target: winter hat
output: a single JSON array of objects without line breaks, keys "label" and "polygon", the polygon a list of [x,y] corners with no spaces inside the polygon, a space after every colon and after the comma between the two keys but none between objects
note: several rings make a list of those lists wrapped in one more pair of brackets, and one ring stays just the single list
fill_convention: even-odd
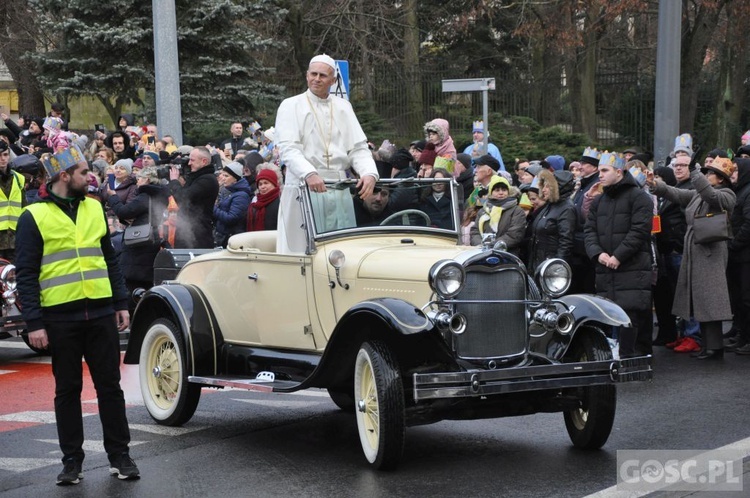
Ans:
[{"label": "winter hat", "polygon": [[736,164],[731,160],[727,158],[716,158],[710,166],[704,167],[700,169],[704,174],[708,171],[712,171],[717,174],[723,177],[727,180],[731,180],[732,175],[736,169]]},{"label": "winter hat", "polygon": [[427,143],[425,147],[421,154],[419,159],[419,163],[423,165],[427,165],[431,166],[434,165],[435,160],[437,156],[435,149],[435,145],[431,143]]},{"label": "winter hat", "polygon": [[147,151],[142,154],[144,156],[148,156],[152,158],[155,163],[158,163],[160,159],[159,160],[159,155],[155,152],[151,151]]},{"label": "winter hat", "polygon": [[633,155],[630,160],[632,161],[637,160],[641,162],[645,165],[648,165],[651,160],[653,159],[653,155],[651,153],[645,152],[641,152],[643,153],[638,153]]},{"label": "winter hat", "polygon": [[675,142],[674,148],[672,153],[675,155],[679,152],[684,153],[691,156],[693,152],[692,148],[693,142],[691,135],[686,133],[676,137]]},{"label": "winter hat", "polygon": [[739,157],[743,155],[745,155],[750,156],[750,145],[745,145],[739,148],[738,148],[736,152],[735,157]]},{"label": "winter hat", "polygon": [[109,167],[109,164],[105,161],[101,159],[97,159],[92,162],[92,168],[96,170],[99,174],[104,175]]},{"label": "winter hat", "polygon": [[533,207],[533,206],[527,194],[528,193],[523,192],[521,195],[519,202],[519,207],[520,207],[526,211],[530,211]]},{"label": "winter hat", "polygon": [[43,128],[45,119],[44,118],[40,118],[36,117],[31,120],[32,121],[35,123],[36,123],[40,130],[41,130],[45,129]]},{"label": "winter hat", "polygon": [[405,149],[402,148],[396,151],[392,156],[389,161],[392,167],[399,170],[402,170],[408,167],[410,163],[414,161],[414,157]]},{"label": "winter hat", "polygon": [[255,180],[257,184],[261,180],[265,180],[269,182],[276,188],[278,188],[278,177],[275,171],[271,169],[263,169],[258,172]]},{"label": "winter hat", "polygon": [[672,168],[665,166],[661,166],[654,169],[654,174],[659,176],[667,185],[672,186],[676,186],[677,182]]},{"label": "winter hat", "polygon": [[139,178],[147,178],[150,184],[157,184],[160,180],[158,174],[158,168],[154,166],[146,167],[139,171],[136,175]]},{"label": "winter hat", "polygon": [[719,148],[715,148],[710,151],[707,155],[707,157],[714,158],[720,157],[724,158],[728,158],[729,157],[726,151],[723,150]]},{"label": "winter hat", "polygon": [[257,166],[264,162],[264,158],[256,151],[252,151],[246,155],[243,160],[246,168],[251,171],[255,171]]},{"label": "winter hat", "polygon": [[625,149],[622,153],[623,155],[629,153],[634,155],[639,154],[643,152],[640,147],[636,146],[635,146]]},{"label": "winter hat", "polygon": [[182,155],[188,155],[192,152],[193,148],[192,146],[188,145],[183,145],[179,147],[178,146],[177,151]]},{"label": "winter hat", "polygon": [[498,175],[494,175],[491,179],[488,185],[488,192],[490,193],[501,186],[510,193],[510,183],[505,178]]},{"label": "winter hat", "polygon": [[426,145],[426,141],[424,140],[417,140],[411,142],[410,146],[419,151],[423,151]]},{"label": "winter hat", "polygon": [[267,140],[268,139],[270,142],[274,142],[275,134],[275,129],[274,127],[270,127],[270,128],[264,131],[263,134]]},{"label": "winter hat", "polygon": [[472,169],[471,168],[471,156],[467,154],[462,153],[458,153],[457,156],[457,160],[462,163],[464,167],[468,170]]},{"label": "winter hat", "polygon": [[524,170],[528,173],[536,177],[544,168],[539,164],[531,164]]},{"label": "winter hat", "polygon": [[498,172],[500,168],[499,161],[490,155],[486,154],[474,160],[476,166],[485,165],[490,167],[493,171]]},{"label": "winter hat", "polygon": [[558,171],[563,170],[565,166],[566,162],[562,156],[558,155],[550,155],[545,158],[545,160],[550,166],[553,170]]},{"label": "winter hat", "polygon": [[121,167],[126,170],[126,171],[128,175],[132,174],[133,162],[133,160],[125,158],[117,161],[114,166],[115,168],[120,167]]},{"label": "winter hat", "polygon": [[236,179],[236,180],[240,180],[242,178],[243,166],[238,162],[232,162],[223,167],[222,171],[226,172]]},{"label": "winter hat", "polygon": [[744,145],[750,145],[750,130],[747,130],[741,137],[741,143]]}]

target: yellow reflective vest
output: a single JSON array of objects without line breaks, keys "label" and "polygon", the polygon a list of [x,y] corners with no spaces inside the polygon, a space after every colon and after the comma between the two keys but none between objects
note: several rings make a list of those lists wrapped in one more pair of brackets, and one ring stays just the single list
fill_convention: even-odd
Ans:
[{"label": "yellow reflective vest", "polygon": [[42,202],[33,204],[27,207],[37,225],[44,243],[39,280],[41,291],[41,307],[54,306],[87,298],[98,299],[112,297],[112,291],[106,263],[101,248],[101,239],[108,229],[100,203],[90,198],[84,198],[79,204],[75,222],[53,202]]},{"label": "yellow reflective vest", "polygon": [[11,171],[13,178],[11,182],[11,187],[10,196],[6,197],[5,193],[0,188],[0,230],[16,230],[18,219],[21,214],[23,209],[22,204],[24,194],[25,177],[15,171]]}]

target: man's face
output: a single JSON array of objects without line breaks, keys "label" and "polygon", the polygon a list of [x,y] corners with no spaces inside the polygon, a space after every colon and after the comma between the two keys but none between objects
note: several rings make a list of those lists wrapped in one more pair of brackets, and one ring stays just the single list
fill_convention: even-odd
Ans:
[{"label": "man's face", "polygon": [[582,162],[581,165],[581,173],[583,177],[588,177],[593,174],[597,172],[597,166],[584,162]]},{"label": "man's face", "polygon": [[474,177],[474,181],[486,186],[491,178],[494,172],[489,166],[485,165],[479,165],[475,168]]},{"label": "man's face", "polygon": [[148,155],[144,155],[142,158],[142,164],[144,168],[147,167],[155,166],[155,162],[152,157]]},{"label": "man's face", "polygon": [[65,172],[69,178],[67,188],[68,186],[68,195],[75,197],[80,197],[85,196],[88,192],[89,179],[88,175],[89,171],[88,166],[84,164],[80,164],[75,167]]},{"label": "man's face", "polygon": [[0,151],[0,172],[5,173],[7,170],[10,158],[10,154],[9,150],[2,150],[4,151]]},{"label": "man's face", "polygon": [[120,136],[115,136],[112,140],[113,149],[116,153],[120,153],[124,151],[125,147],[125,144],[124,137]]},{"label": "man's face", "polygon": [[690,176],[688,166],[690,162],[690,157],[686,155],[681,155],[676,157],[673,164],[673,168],[675,176],[677,182],[682,182],[688,180]]},{"label": "man's face", "polygon": [[477,131],[473,132],[473,138],[474,142],[480,142],[484,140],[484,133],[480,131]]},{"label": "man's face", "polygon": [[38,134],[42,132],[42,131],[38,125],[35,121],[31,121],[30,125],[29,126],[29,132],[32,134]]},{"label": "man's face", "polygon": [[308,87],[313,94],[320,98],[327,98],[329,91],[335,80],[334,69],[325,63],[318,62],[310,64],[307,73],[307,81]]},{"label": "man's face", "polygon": [[421,156],[421,151],[411,146],[409,150],[415,161],[418,162]]},{"label": "man's face", "polygon": [[371,215],[376,216],[383,212],[386,207],[388,203],[389,197],[389,191],[386,189],[381,189],[380,191],[371,195],[363,201],[364,205],[367,210]]},{"label": "man's face", "polygon": [[602,186],[608,186],[613,185],[617,183],[621,180],[623,175],[622,171],[618,169],[608,165],[599,165],[599,176]]},{"label": "man's face", "polygon": [[623,154],[623,158],[624,157],[626,163],[630,161],[631,159],[635,154],[631,152],[627,152]]},{"label": "man's face", "polygon": [[230,130],[233,137],[238,138],[242,136],[243,129],[241,123],[233,123],[231,126]]},{"label": "man's face", "polygon": [[189,160],[189,164],[191,171],[196,171],[200,169],[205,166],[208,162],[206,158],[199,151],[194,149],[190,153]]},{"label": "man's face", "polygon": [[705,158],[704,165],[706,167],[707,167],[711,166],[712,162],[713,164],[714,158],[709,156]]}]

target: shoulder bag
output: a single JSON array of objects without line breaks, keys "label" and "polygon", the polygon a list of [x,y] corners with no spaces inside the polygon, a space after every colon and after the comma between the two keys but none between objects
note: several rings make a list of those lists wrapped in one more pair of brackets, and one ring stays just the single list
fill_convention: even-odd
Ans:
[{"label": "shoulder bag", "polygon": [[693,239],[696,244],[708,244],[716,242],[728,240],[732,238],[731,227],[728,213],[721,205],[721,200],[719,200],[721,211],[714,213],[709,212],[704,215],[695,215],[693,222]]},{"label": "shoulder bag", "polygon": [[139,225],[132,225],[126,228],[124,232],[123,242],[125,246],[133,248],[149,245],[154,245],[156,241],[155,238],[155,231],[151,225],[151,196],[149,198],[148,223]]}]

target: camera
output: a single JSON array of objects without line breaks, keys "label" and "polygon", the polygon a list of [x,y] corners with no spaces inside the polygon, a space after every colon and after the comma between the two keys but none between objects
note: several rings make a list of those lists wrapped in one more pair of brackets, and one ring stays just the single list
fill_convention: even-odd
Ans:
[{"label": "camera", "polygon": [[172,165],[176,165],[182,176],[189,171],[188,162],[189,164],[189,156],[183,156],[178,152],[174,152],[166,162],[162,160],[161,164],[166,164],[157,168],[157,177],[160,179],[169,179],[170,170]]}]

